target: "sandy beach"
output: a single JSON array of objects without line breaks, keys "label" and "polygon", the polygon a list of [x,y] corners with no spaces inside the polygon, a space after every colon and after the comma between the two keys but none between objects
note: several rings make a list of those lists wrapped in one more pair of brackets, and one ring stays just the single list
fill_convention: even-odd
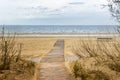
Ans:
[{"label": "sandy beach", "polygon": [[[33,80],[36,80],[36,76],[37,78],[41,76],[41,80],[42,80],[42,76],[39,74],[44,74],[45,77],[48,74],[47,71],[50,73],[52,73],[51,67],[56,67],[55,68],[55,70],[53,70],[56,74],[54,78],[58,77],[56,69],[57,69],[56,62],[60,64],[58,65],[63,65],[58,67],[62,70],[66,73],[63,69],[64,66],[68,75],[68,73],[72,75],[75,74],[71,71],[74,69],[70,66],[74,66],[73,64],[80,65],[78,64],[83,64],[83,65],[91,70],[98,69],[98,68],[102,71],[106,73],[110,76],[110,75],[114,75],[111,77],[113,77],[117,80],[119,80],[120,78],[119,76],[114,73],[116,72],[111,70],[107,67],[102,65],[104,63],[97,65],[97,68],[96,67],[96,61],[94,56],[92,57],[83,57],[86,56],[90,56],[88,55],[84,55],[88,52],[85,51],[81,52],[80,51],[84,45],[80,44],[83,42],[87,43],[86,47],[87,46],[91,46],[91,48],[94,48],[94,43],[96,43],[96,41],[105,43],[106,44],[110,43],[111,44],[117,40],[120,40],[120,38],[115,36],[114,37],[108,36],[90,36],[89,37],[85,36],[80,36],[82,37],[17,37],[15,38],[16,44],[22,43],[22,56],[25,60],[26,59],[31,58],[30,62],[32,60],[33,62],[37,63],[36,68],[35,75],[35,79]],[[61,62],[62,63],[57,62],[57,59],[59,62],[59,55],[54,56],[50,56],[48,59],[46,58],[44,57],[54,54],[52,53],[53,51],[55,55],[56,54],[60,54],[60,51],[56,52],[57,49],[59,49],[59,44],[58,47],[54,47],[56,42],[60,40],[63,40],[64,42],[64,46],[63,44],[62,50],[64,50],[64,53],[61,54],[65,55],[61,57],[65,59]],[[53,61],[56,61],[55,63],[48,63],[49,59]],[[42,65],[41,61],[44,60],[45,60],[44,62],[46,65]],[[107,47],[108,49],[106,50],[111,50],[112,52],[112,48],[109,48],[109,46]],[[31,59],[39,59],[41,60],[36,61]],[[76,52],[72,50],[74,50],[75,47],[77,50]],[[47,67],[46,71],[42,70]],[[79,62],[80,63],[75,63],[75,61]],[[48,65],[51,66],[49,67],[45,66]],[[39,72],[40,70],[45,72]],[[58,76],[64,76],[62,74]],[[91,65],[95,65],[95,66],[91,66]],[[48,62],[46,62],[47,60],[48,60]],[[102,70],[103,68],[104,70],[104,71]],[[110,74],[108,73],[109,71],[110,73]],[[80,80],[82,79],[77,79]],[[54,50],[55,48],[55,52]],[[82,58],[81,56],[82,54]],[[39,80],[38,78],[37,80]],[[53,64],[55,65],[52,65]]]},{"label": "sandy beach", "polygon": [[17,44],[22,43],[23,44],[22,47],[22,55],[25,57],[31,57],[29,56],[34,57],[40,57],[45,54],[49,52],[52,48],[57,39],[55,38],[48,38],[34,37],[17,37],[16,40]]},{"label": "sandy beach", "polygon": [[[92,40],[94,41],[98,39],[96,38],[106,38],[105,36],[101,37],[102,36],[98,37],[97,36],[95,37],[90,37],[84,36],[86,37],[82,36],[84,37],[16,37],[16,39],[15,39],[18,45],[20,43],[24,44],[22,46],[22,55],[25,57],[31,57],[29,56],[36,57],[40,57],[45,54],[49,52],[52,48],[55,42],[59,39],[63,39],[65,42],[64,47],[65,45],[64,49],[65,47],[64,51],[65,49],[65,55],[74,55],[69,53],[71,53],[70,50],[71,52],[71,47],[74,42],[81,40],[86,41]],[[111,38],[116,39],[116,37],[113,37],[107,36],[107,38]]]},{"label": "sandy beach", "polygon": [[120,0],[95,0],[91,1],[83,0],[0,0],[0,80],[120,80]]}]

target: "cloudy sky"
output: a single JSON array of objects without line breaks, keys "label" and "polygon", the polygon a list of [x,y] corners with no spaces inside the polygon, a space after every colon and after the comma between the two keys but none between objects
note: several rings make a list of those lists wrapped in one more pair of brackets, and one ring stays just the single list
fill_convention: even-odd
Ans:
[{"label": "cloudy sky", "polygon": [[45,25],[65,25],[112,25],[117,24],[117,23],[113,17],[111,17],[110,13],[107,7],[105,8],[101,5],[106,4],[107,4],[107,0],[0,0],[0,24],[19,24],[24,25],[28,24]]}]

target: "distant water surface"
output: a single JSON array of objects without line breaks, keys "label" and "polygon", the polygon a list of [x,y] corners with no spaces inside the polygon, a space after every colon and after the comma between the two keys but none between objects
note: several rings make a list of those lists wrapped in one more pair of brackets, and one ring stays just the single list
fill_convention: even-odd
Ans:
[{"label": "distant water surface", "polygon": [[[115,30],[117,29],[117,25],[4,25],[5,31],[11,33],[15,33],[19,36],[89,36],[87,35],[92,36],[99,36],[99,35],[103,36],[107,35],[108,36],[117,35],[117,34]],[[2,31],[2,29],[3,25],[0,25],[0,31]]]}]

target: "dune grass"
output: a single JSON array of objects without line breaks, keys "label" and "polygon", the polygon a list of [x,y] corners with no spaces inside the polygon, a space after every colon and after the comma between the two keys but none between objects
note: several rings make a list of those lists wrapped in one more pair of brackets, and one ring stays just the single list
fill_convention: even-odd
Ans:
[{"label": "dune grass", "polygon": [[72,71],[75,77],[76,78],[82,80],[110,80],[110,78],[107,74],[102,71],[98,69],[93,70],[88,68],[84,65],[79,62],[80,61],[75,61],[73,65]]},{"label": "dune grass", "polygon": [[34,76],[35,70],[35,63],[33,62],[22,59],[21,55],[22,51],[22,43],[16,44],[15,36],[10,37],[8,33],[8,36],[5,36],[4,28],[3,27],[2,36],[0,38],[0,80],[17,80],[15,79],[23,80],[27,79],[32,80],[30,79]]},{"label": "dune grass", "polygon": [[112,39],[107,39],[109,40],[103,38],[102,40],[98,40],[100,39],[96,37],[96,38],[92,39],[94,38],[85,38],[87,39],[80,38],[76,40],[77,39],[73,39],[72,44],[73,45],[69,45],[72,53],[76,54],[80,59],[76,61],[74,61],[70,63],[71,69],[72,72],[75,77],[80,79],[83,80],[119,80],[120,78],[119,76],[120,72],[119,74],[120,66],[120,40],[119,42],[120,38],[119,37],[115,38],[117,37],[112,37]]}]

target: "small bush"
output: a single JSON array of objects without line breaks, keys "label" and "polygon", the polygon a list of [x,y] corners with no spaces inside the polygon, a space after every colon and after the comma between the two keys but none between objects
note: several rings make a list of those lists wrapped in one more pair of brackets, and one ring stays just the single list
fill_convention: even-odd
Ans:
[{"label": "small bush", "polygon": [[72,71],[75,77],[75,78],[80,77],[81,79],[82,80],[87,80],[88,76],[89,78],[88,70],[84,68],[82,64],[81,64],[77,61],[75,61],[74,65],[73,63],[73,67]]},{"label": "small bush", "polygon": [[[6,36],[5,31],[4,33],[4,29],[3,27],[2,36],[0,38],[0,80],[17,80],[15,79],[16,77],[21,80],[23,79],[24,80],[28,79],[26,80],[30,80],[34,75],[35,71],[35,64],[34,62],[25,60],[21,58],[22,45],[21,43],[17,45],[15,40],[15,36]],[[7,35],[9,35],[8,33]]]},{"label": "small bush", "polygon": [[81,80],[110,80],[110,77],[109,76],[98,69],[99,70],[91,70],[87,68],[84,67],[86,66],[83,66],[80,62],[76,61],[73,66],[73,73],[76,79],[77,78],[81,78]]},{"label": "small bush", "polygon": [[77,64],[79,63],[77,62],[76,61],[73,67],[73,72],[76,78],[79,76],[80,77],[84,79],[85,78],[88,76],[86,69],[83,68],[81,64]]},{"label": "small bush", "polygon": [[1,62],[0,66],[0,70],[6,70],[10,69],[10,65],[12,62],[12,61],[16,62],[20,59],[21,53],[21,49],[22,47],[20,43],[20,48],[16,47],[15,38],[15,36],[11,37],[9,36],[5,36],[4,28],[3,27],[2,35],[0,39],[0,64]]},{"label": "small bush", "polygon": [[108,66],[110,69],[115,71],[120,72],[120,63],[117,64],[113,63],[109,63]]},{"label": "small bush", "polygon": [[94,71],[90,71],[89,74],[93,76],[92,77],[93,79],[91,80],[110,80],[109,76],[101,71],[99,70],[92,70]]}]

